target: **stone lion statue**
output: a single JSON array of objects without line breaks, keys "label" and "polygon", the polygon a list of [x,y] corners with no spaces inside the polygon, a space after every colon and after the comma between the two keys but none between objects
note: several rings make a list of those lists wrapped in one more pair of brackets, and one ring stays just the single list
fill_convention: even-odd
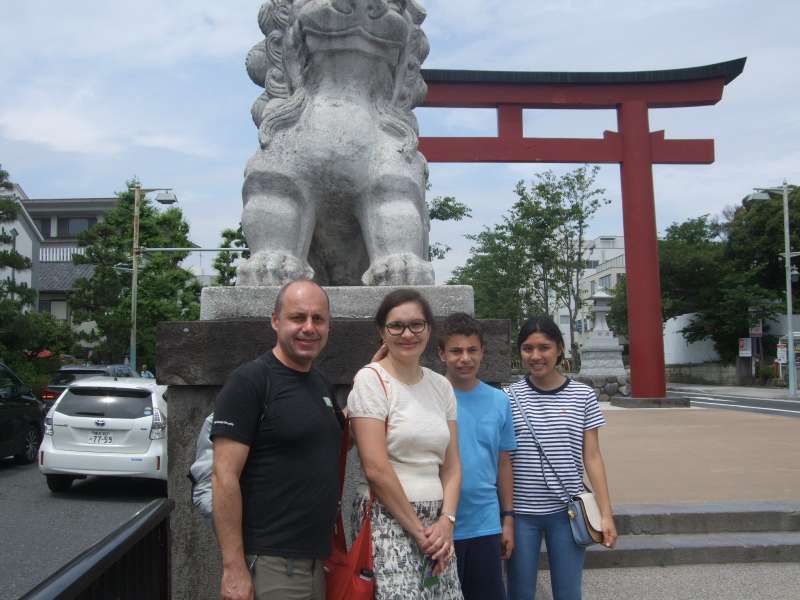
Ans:
[{"label": "stone lion statue", "polygon": [[425,201],[427,163],[418,150],[418,127],[411,109],[420,104],[428,91],[419,71],[430,47],[420,26],[426,13],[415,0],[270,0],[261,6],[258,24],[266,37],[248,53],[247,70],[253,81],[266,89],[253,105],[252,114],[259,131],[260,150],[249,160],[244,174],[242,225],[252,256],[238,267],[238,285],[253,286],[279,285],[298,276],[308,276],[325,285],[421,285],[434,283],[433,269],[428,259],[429,218]]}]

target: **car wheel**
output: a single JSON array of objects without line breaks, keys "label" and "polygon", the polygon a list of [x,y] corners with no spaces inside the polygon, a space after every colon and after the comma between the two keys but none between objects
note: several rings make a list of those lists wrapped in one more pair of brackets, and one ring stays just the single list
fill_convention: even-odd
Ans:
[{"label": "car wheel", "polygon": [[73,477],[66,475],[46,475],[47,485],[52,492],[66,492],[72,486]]},{"label": "car wheel", "polygon": [[31,425],[26,432],[24,438],[23,451],[20,453],[14,456],[16,464],[28,464],[35,461],[40,443],[40,438],[38,430]]}]

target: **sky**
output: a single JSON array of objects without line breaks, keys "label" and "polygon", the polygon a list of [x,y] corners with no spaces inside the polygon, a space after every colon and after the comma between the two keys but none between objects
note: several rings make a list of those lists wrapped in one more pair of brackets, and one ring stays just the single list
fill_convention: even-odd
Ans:
[{"label": "sky", "polygon": [[[127,0],[103,1],[2,0],[3,17],[0,21],[0,164],[31,198],[109,196],[122,189],[135,175],[145,187],[172,187],[190,224],[192,241],[204,247],[218,247],[222,228],[236,226],[240,220],[242,174],[246,161],[257,149],[257,131],[250,117],[250,106],[260,92],[245,73],[244,60],[249,48],[263,37],[257,23],[259,0]],[[432,48],[424,68],[529,71],[627,71],[684,68],[748,57],[743,74],[728,86],[717,106],[650,110],[651,130],[665,129],[667,138],[714,138],[717,161],[711,165],[658,165],[654,167],[657,226],[661,233],[672,223],[706,214],[719,215],[725,207],[736,204],[755,187],[800,182],[800,80],[797,76],[800,52],[795,26],[800,20],[800,3],[795,0],[615,0],[421,0],[428,14],[424,27]],[[561,174],[575,165],[513,164],[430,164],[431,196],[454,196],[472,209],[472,218],[458,223],[433,223],[430,238],[454,248],[445,260],[435,262],[438,284],[467,259],[470,243],[463,236],[497,224],[515,200],[515,184],[549,168]],[[525,135],[540,137],[601,137],[603,130],[617,130],[614,111],[535,111],[525,112]],[[422,135],[496,135],[495,114],[488,110],[417,109]],[[598,181],[610,203],[598,212],[591,225],[590,236],[623,234],[618,165],[602,166]],[[211,273],[211,255],[196,255],[189,263]]]}]

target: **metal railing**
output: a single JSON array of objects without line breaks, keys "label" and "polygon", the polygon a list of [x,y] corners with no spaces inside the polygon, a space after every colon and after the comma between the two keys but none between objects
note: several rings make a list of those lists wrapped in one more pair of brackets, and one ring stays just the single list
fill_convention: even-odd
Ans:
[{"label": "metal railing", "polygon": [[72,262],[72,256],[76,254],[83,255],[85,252],[85,248],[76,246],[42,246],[39,250],[39,262]]},{"label": "metal railing", "polygon": [[176,504],[170,499],[158,499],[152,501],[133,516],[130,520],[70,562],[26,594],[20,600],[78,599],[82,600],[129,599],[168,600],[170,596],[169,543],[169,515]]}]

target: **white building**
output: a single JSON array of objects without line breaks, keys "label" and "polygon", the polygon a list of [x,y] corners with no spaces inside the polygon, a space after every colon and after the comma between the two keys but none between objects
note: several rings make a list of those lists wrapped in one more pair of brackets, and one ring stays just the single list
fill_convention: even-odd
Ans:
[{"label": "white building", "polygon": [[[584,253],[584,257],[587,267],[583,273],[580,286],[582,299],[588,299],[601,289],[613,295],[614,288],[625,275],[624,244],[624,236],[602,236],[595,239],[587,241]],[[573,333],[570,328],[569,310],[561,305],[557,312],[556,319],[564,337],[567,352],[570,356],[573,339]],[[591,331],[591,305],[584,305],[578,315],[576,326],[575,339],[578,344],[582,344],[582,333]]]},{"label": "white building", "polygon": [[714,346],[713,340],[709,338],[696,342],[689,343],[680,331],[691,322],[694,313],[687,313],[667,320],[664,324],[664,347],[665,365],[685,365],[719,361],[720,357]]},{"label": "white building", "polygon": [[60,319],[70,321],[76,330],[84,330],[92,326],[73,322],[69,298],[76,281],[81,278],[90,278],[94,271],[93,265],[75,265],[72,261],[73,254],[82,254],[85,250],[78,246],[77,235],[103,219],[106,212],[118,205],[117,197],[91,198],[65,198],[35,199],[24,196],[22,202],[42,236],[42,241],[35,270],[36,288],[39,293],[38,308],[39,312],[47,312]]}]

